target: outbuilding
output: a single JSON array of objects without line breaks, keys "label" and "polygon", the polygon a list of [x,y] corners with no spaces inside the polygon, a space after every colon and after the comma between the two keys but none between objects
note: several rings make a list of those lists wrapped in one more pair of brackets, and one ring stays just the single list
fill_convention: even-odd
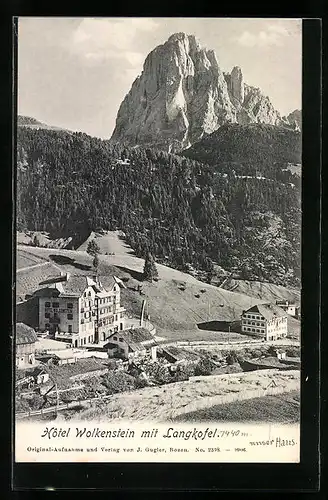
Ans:
[{"label": "outbuilding", "polygon": [[16,326],[15,345],[16,343],[16,367],[24,367],[27,365],[35,363],[35,351],[36,347],[37,337],[35,330],[31,327],[23,323],[17,323]]}]

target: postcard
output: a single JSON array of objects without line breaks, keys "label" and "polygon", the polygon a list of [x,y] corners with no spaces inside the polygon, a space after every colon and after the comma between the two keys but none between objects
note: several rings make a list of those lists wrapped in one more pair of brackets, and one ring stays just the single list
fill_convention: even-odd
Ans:
[{"label": "postcard", "polygon": [[276,18],[169,18],[110,18],[18,17],[17,22],[17,150],[15,384],[15,462],[137,462],[298,463],[300,459],[301,282],[302,74],[302,19]]}]

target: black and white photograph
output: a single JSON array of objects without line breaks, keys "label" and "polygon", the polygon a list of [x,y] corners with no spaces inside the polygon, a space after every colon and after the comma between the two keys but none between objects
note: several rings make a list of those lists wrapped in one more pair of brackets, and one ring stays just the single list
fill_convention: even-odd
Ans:
[{"label": "black and white photograph", "polygon": [[16,233],[15,413],[16,427],[16,461],[215,461],[299,462],[301,342],[302,100],[302,19],[276,18],[119,18],[19,17],[17,21]]}]

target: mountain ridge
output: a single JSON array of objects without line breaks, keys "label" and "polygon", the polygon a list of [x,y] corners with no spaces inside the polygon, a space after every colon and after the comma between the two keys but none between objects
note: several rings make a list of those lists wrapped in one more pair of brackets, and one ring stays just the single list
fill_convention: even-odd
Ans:
[{"label": "mountain ridge", "polygon": [[18,114],[17,117],[17,127],[25,128],[38,129],[52,130],[57,131],[63,131],[69,133],[73,133],[73,131],[57,126],[51,125],[45,124],[47,123],[42,122],[35,118],[30,116],[22,115]]}]

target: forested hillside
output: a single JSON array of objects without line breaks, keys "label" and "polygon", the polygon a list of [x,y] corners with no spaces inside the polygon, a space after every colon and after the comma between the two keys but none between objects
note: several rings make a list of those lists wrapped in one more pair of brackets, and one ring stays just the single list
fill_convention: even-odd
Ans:
[{"label": "forested hillside", "polygon": [[287,128],[264,124],[252,124],[246,125],[226,124],[186,150],[182,154],[186,157],[212,165],[221,171],[234,170],[236,174],[249,175],[255,175],[259,173],[273,179],[284,180],[282,169],[287,163],[301,164],[301,136],[300,132]]},{"label": "forested hillside", "polygon": [[[17,208],[17,230],[47,230],[55,237],[73,236],[78,245],[93,229],[120,229],[125,232],[127,240],[138,256],[144,257],[147,251],[151,251],[158,261],[183,270],[202,269],[210,282],[218,265],[238,277],[271,281],[285,285],[294,285],[299,283],[300,253],[300,212],[299,189],[289,184],[292,178],[290,172],[282,172],[279,181],[235,177],[230,171],[227,176],[211,165],[203,164],[192,159],[148,149],[123,147],[79,133],[70,134],[63,131],[41,130],[18,127]],[[122,158],[128,158],[130,162],[118,163]]]}]

